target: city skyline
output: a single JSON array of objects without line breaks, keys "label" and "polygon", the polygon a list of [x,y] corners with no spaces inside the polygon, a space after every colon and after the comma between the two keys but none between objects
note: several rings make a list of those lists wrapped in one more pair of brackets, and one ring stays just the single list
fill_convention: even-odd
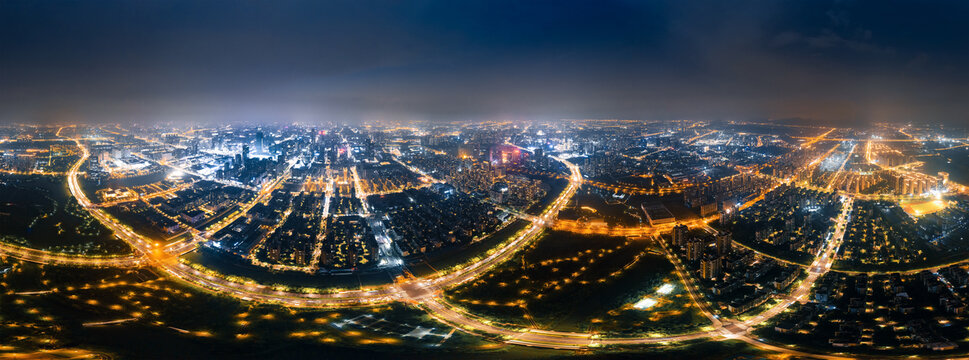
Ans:
[{"label": "city skyline", "polygon": [[358,359],[362,358],[488,360],[628,359],[969,359],[969,101],[969,3],[938,1],[513,1],[12,1],[0,1],[0,327],[0,359]]}]

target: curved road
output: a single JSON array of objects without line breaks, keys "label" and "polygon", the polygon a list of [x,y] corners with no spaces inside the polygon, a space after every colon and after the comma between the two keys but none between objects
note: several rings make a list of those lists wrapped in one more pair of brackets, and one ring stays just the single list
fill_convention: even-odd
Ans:
[{"label": "curved road", "polygon": [[[675,268],[703,313],[713,321],[714,330],[663,337],[604,338],[595,334],[552,331],[522,328],[515,329],[494,325],[488,320],[477,317],[447,303],[441,295],[442,290],[472,280],[508,259],[538,237],[546,226],[550,224],[583,182],[578,167],[564,159],[560,159],[570,170],[569,185],[541,215],[531,219],[532,223],[512,240],[492,251],[484,258],[449,274],[420,279],[410,279],[397,283],[366,289],[324,293],[309,293],[285,291],[261,284],[235,282],[197,270],[179,261],[177,257],[194,248],[196,242],[204,239],[200,235],[182,244],[163,247],[135,232],[108,215],[89,201],[80,188],[77,177],[80,166],[90,156],[87,148],[77,141],[84,154],[68,173],[68,185],[72,194],[85,209],[144,257],[94,258],[86,257],[81,260],[51,257],[43,252],[33,253],[29,250],[17,250],[24,259],[72,265],[100,261],[107,266],[111,260],[122,266],[130,264],[151,265],[180,280],[195,286],[249,301],[272,302],[294,307],[328,307],[404,301],[423,307],[432,317],[466,331],[504,339],[507,343],[549,348],[570,349],[615,345],[647,344],[708,338],[741,340],[760,348],[791,355],[836,359],[842,357],[811,354],[763,343],[746,335],[749,329],[781,313],[796,301],[808,296],[815,281],[829,270],[844,233],[845,224],[850,218],[852,198],[847,198],[837,224],[822,253],[817,256],[809,269],[809,275],[783,302],[743,322],[722,322],[707,309],[688,273],[680,265]],[[12,253],[15,249],[0,246],[0,252]],[[676,266],[679,261],[666,251]],[[272,191],[264,189],[260,197]]]},{"label": "curved road", "polygon": [[[546,224],[551,222],[581,185],[582,179],[577,166],[562,160],[572,172],[569,185],[543,213],[513,239],[484,258],[449,274],[423,279],[413,279],[396,284],[383,285],[369,290],[353,290],[325,293],[309,293],[285,291],[261,284],[236,282],[200,271],[178,261],[178,256],[194,248],[194,242],[202,238],[196,236],[193,241],[174,246],[162,247],[117,221],[91,202],[81,189],[77,175],[82,164],[90,155],[88,149],[78,140],[78,145],[84,154],[68,173],[68,187],[81,206],[139,253],[146,255],[145,262],[177,278],[196,286],[245,300],[277,303],[298,307],[318,307],[369,304],[405,300],[459,284],[474,278],[503,262],[539,236]],[[265,196],[272,191],[264,189],[258,196]]]},{"label": "curved road", "polygon": [[551,331],[523,328],[512,329],[494,325],[488,320],[479,318],[451,305],[438,296],[431,294],[415,299],[432,316],[439,320],[471,333],[484,334],[502,339],[513,344],[556,349],[578,349],[610,345],[630,345],[685,341],[703,338],[734,339],[746,342],[759,348],[795,356],[806,356],[829,359],[841,359],[845,357],[812,354],[765,343],[746,335],[749,329],[766,321],[781,313],[794,303],[807,297],[816,280],[829,270],[843,238],[845,225],[850,219],[853,199],[847,198],[842,205],[842,209],[832,235],[828,240],[823,252],[817,256],[809,269],[809,275],[785,300],[769,309],[743,322],[723,322],[711,312],[699,292],[692,278],[676,257],[671,254],[661,240],[660,243],[694,301],[702,312],[713,322],[714,330],[662,337],[603,338],[595,334]]},{"label": "curved road", "polygon": [[139,267],[145,265],[146,259],[142,256],[135,255],[103,256],[91,256],[66,254],[34,249],[22,247],[10,244],[0,243],[0,254],[21,260],[41,264],[61,265],[70,266],[115,267]]}]

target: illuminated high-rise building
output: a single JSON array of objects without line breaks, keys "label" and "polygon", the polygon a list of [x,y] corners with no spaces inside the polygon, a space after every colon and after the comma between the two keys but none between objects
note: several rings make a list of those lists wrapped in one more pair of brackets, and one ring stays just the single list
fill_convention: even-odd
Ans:
[{"label": "illuminated high-rise building", "polygon": [[688,227],[685,225],[680,224],[675,226],[672,231],[672,245],[678,247],[683,247],[686,243],[686,239]]}]

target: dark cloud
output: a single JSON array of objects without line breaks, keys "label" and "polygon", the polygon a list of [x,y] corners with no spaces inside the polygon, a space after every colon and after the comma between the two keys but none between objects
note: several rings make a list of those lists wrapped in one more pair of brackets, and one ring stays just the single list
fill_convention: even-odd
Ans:
[{"label": "dark cloud", "polygon": [[624,1],[406,1],[244,1],[50,2],[0,1],[0,121],[226,121],[249,120],[351,121],[381,119],[423,119],[436,120],[584,118],[721,119],[807,118],[825,122],[908,121],[966,122],[969,111],[969,41],[969,2],[821,1],[790,2]]}]

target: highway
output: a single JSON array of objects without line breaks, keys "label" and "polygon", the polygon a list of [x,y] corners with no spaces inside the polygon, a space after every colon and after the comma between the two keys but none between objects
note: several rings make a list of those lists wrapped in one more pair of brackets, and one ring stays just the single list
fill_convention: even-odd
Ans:
[{"label": "highway", "polygon": [[[75,257],[54,258],[42,251],[19,250],[9,246],[0,246],[0,252],[18,255],[29,261],[74,265],[115,264],[119,266],[151,266],[173,278],[193,286],[247,301],[273,303],[291,307],[329,307],[363,305],[402,301],[423,307],[433,318],[467,332],[497,338],[511,344],[560,349],[579,349],[613,345],[651,344],[707,338],[740,340],[761,348],[790,355],[829,358],[839,357],[815,355],[764,343],[747,335],[748,330],[780,314],[797,301],[806,301],[815,282],[830,269],[843,238],[854,200],[850,195],[843,198],[842,210],[822,252],[817,255],[808,270],[808,276],[784,300],[765,311],[742,322],[723,320],[716,316],[697,288],[693,278],[676,257],[663,245],[664,251],[698,307],[712,322],[712,330],[660,337],[605,338],[597,334],[566,332],[499,326],[450,304],[441,296],[443,290],[477,278],[510,258],[535,240],[550,225],[584,182],[578,167],[565,159],[555,159],[566,165],[570,172],[568,186],[540,215],[530,218],[531,224],[505,243],[490,251],[487,256],[451,272],[424,278],[404,279],[396,283],[371,288],[320,293],[295,292],[269,285],[231,281],[214,273],[199,270],[179,261],[178,257],[196,246],[195,242],[209,237],[213,230],[180,245],[165,247],[133,231],[93,204],[81,190],[77,176],[80,167],[90,154],[78,140],[83,155],[68,173],[68,188],[81,206],[128,244],[140,255],[113,258]],[[242,208],[239,217],[256,202],[264,200],[284,178],[285,174],[261,190],[254,201]],[[659,228],[635,229],[637,235],[656,235]],[[705,226],[707,219],[698,219],[692,225]]]},{"label": "highway", "polygon": [[[94,205],[81,190],[77,175],[78,169],[91,153],[78,141],[83,153],[82,157],[71,169],[68,179],[68,188],[81,206],[139,253],[146,255],[147,264],[189,284],[245,300],[277,303],[299,307],[314,307],[333,306],[391,301],[401,291],[389,286],[379,290],[371,291],[357,290],[325,294],[314,294],[282,291],[266,285],[239,283],[202,272],[178,261],[178,256],[195,248],[196,242],[205,238],[197,235],[192,240],[165,247],[161,247],[155,242],[142,236],[116,220]],[[257,202],[269,195],[272,191],[287,175],[283,175],[269,186],[264,187],[253,201],[240,211],[238,217]],[[215,230],[211,230],[204,235],[209,236]],[[228,219],[225,224],[232,222]]]},{"label": "highway", "polygon": [[516,252],[526,246],[540,235],[546,226],[554,221],[560,210],[566,206],[571,198],[582,184],[582,177],[577,166],[563,159],[556,159],[565,164],[570,169],[569,184],[565,190],[533,222],[514,239],[496,250],[483,259],[467,266],[458,271],[435,278],[429,279],[430,283],[436,288],[444,288],[463,283],[476,277],[508,259]]},{"label": "highway", "polygon": [[670,252],[665,243],[654,235],[654,239],[660,243],[681,280],[685,285],[690,296],[704,315],[710,319],[714,330],[661,337],[604,338],[596,334],[552,331],[526,328],[508,328],[494,325],[489,320],[476,317],[448,303],[434,291],[411,291],[409,295],[413,301],[418,302],[432,317],[470,333],[482,334],[501,339],[510,344],[559,349],[579,349],[609,345],[631,345],[693,340],[703,338],[734,339],[746,342],[756,347],[794,356],[807,356],[834,359],[842,358],[835,356],[820,356],[764,343],[747,335],[748,329],[765,322],[783,312],[796,301],[806,301],[816,281],[830,269],[844,236],[847,225],[850,220],[853,207],[853,198],[844,196],[840,214],[822,252],[817,255],[808,270],[808,276],[782,302],[759,314],[742,322],[722,321],[711,309],[711,305],[704,299],[693,278],[679,259]]},{"label": "highway", "polygon": [[[409,299],[413,293],[421,295],[465,282],[474,278],[503,262],[537,238],[547,224],[553,220],[580,186],[582,179],[577,166],[560,159],[572,172],[569,185],[550,206],[527,228],[506,244],[490,252],[488,256],[453,272],[425,279],[412,279],[371,289],[351,290],[327,293],[309,293],[286,291],[269,285],[236,282],[198,270],[178,261],[179,256],[193,249],[197,242],[215,232],[210,230],[202,236],[196,236],[191,240],[173,246],[161,247],[156,242],[146,238],[114,219],[92,203],[81,189],[77,175],[81,166],[90,154],[86,147],[78,140],[78,144],[84,155],[71,169],[68,176],[68,188],[81,206],[139,253],[146,256],[143,261],[174,278],[195,286],[244,300],[276,303],[294,307],[323,307],[382,303]],[[282,182],[285,175],[260,191],[255,200],[241,210],[239,216],[271,193],[273,188]],[[227,220],[222,223],[232,222]]]},{"label": "highway", "polygon": [[133,255],[109,256],[73,255],[21,247],[10,244],[0,243],[0,254],[21,260],[34,263],[56,265],[70,266],[109,267],[123,267],[127,268],[144,266],[146,260],[143,256]]},{"label": "highway", "polygon": [[[83,207],[137,251],[147,256],[138,259],[139,263],[145,262],[175,278],[191,285],[248,301],[275,303],[293,307],[330,307],[404,301],[420,304],[435,318],[463,329],[506,339],[509,343],[550,348],[583,348],[614,344],[645,344],[723,336],[723,326],[717,330],[665,337],[627,338],[599,338],[593,334],[574,333],[528,329],[508,329],[492,325],[486,320],[475,317],[446,303],[440,295],[442,290],[474,279],[505,261],[537,238],[568,202],[581,185],[582,179],[577,166],[561,159],[570,170],[569,185],[549,207],[513,239],[479,260],[454,272],[423,279],[411,279],[394,284],[367,290],[351,290],[320,294],[285,291],[261,284],[235,282],[196,269],[177,260],[182,248],[167,249],[131,230],[106,214],[103,209],[94,206],[80,189],[77,172],[90,153],[82,146],[84,155],[70,171],[68,182],[69,189]],[[691,296],[698,297],[696,290],[691,288]],[[704,313],[710,314],[704,306]]]},{"label": "highway", "polygon": [[742,322],[732,322],[722,321],[710,308],[710,304],[703,298],[692,277],[677,257],[673,256],[661,239],[654,237],[661,245],[692,298],[702,313],[710,319],[713,325],[713,330],[668,336],[652,337],[606,338],[597,334],[553,331],[527,328],[510,328],[494,325],[489,320],[480,318],[452,305],[433,293],[415,294],[413,298],[434,318],[467,332],[474,334],[482,334],[501,339],[507,343],[535,347],[559,349],[578,349],[591,348],[609,345],[633,345],[685,341],[705,338],[741,340],[759,348],[795,356],[805,356],[828,359],[841,359],[845,357],[811,354],[765,343],[746,334],[748,330],[782,313],[796,301],[805,301],[818,278],[829,271],[844,235],[846,226],[849,221],[853,202],[852,198],[845,198],[837,223],[821,254],[817,256],[809,269],[809,274],[784,301],[757,315]]}]

